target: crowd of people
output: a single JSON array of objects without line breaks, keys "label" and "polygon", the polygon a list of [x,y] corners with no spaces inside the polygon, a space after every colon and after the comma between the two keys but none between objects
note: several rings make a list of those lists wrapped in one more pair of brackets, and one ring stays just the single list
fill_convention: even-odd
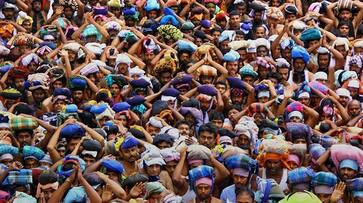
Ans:
[{"label": "crowd of people", "polygon": [[0,202],[23,203],[129,202],[138,203],[350,203],[363,202],[363,73],[363,2],[356,0],[322,1],[296,0],[43,0],[0,0]]}]

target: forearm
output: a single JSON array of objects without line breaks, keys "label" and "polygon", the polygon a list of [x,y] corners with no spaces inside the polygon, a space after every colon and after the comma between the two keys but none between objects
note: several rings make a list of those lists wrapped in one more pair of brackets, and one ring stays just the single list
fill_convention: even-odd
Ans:
[{"label": "forearm", "polygon": [[90,173],[91,173],[98,170],[98,169],[101,165],[102,160],[103,161],[102,159],[98,161],[91,165],[87,167],[86,167],[84,172],[85,174]]},{"label": "forearm", "polygon": [[102,202],[102,200],[100,196],[98,194],[89,183],[85,180],[83,176],[80,177],[82,178],[79,178],[80,183],[84,188],[91,203],[97,203]]},{"label": "forearm", "polygon": [[203,59],[194,64],[192,66],[187,69],[187,73],[190,74],[194,73],[197,69],[205,63],[205,59]]},{"label": "forearm", "polygon": [[112,180],[106,177],[107,178],[103,178],[103,181],[109,186],[113,193],[117,198],[126,199],[127,197],[126,192],[124,190],[119,184]]}]

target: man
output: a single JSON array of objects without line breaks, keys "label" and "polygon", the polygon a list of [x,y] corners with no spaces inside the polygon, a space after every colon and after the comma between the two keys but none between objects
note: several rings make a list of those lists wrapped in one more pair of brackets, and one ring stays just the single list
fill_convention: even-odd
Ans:
[{"label": "man", "polygon": [[350,100],[352,101],[348,102],[348,106],[347,107],[349,116],[352,118],[359,116],[362,111],[362,109],[359,101],[357,100]]},{"label": "man", "polygon": [[125,169],[124,176],[129,176],[133,174],[138,171],[139,171],[139,168],[137,162],[140,158],[140,156],[138,148],[139,143],[133,136],[129,136],[124,139],[122,138],[117,141],[115,145],[116,152],[117,150],[118,152],[119,158],[121,159],[121,163],[122,163]]},{"label": "man", "polygon": [[[250,173],[249,170],[249,166],[246,160],[253,162],[248,156],[240,154],[241,155],[234,155],[229,157],[225,160],[225,164],[227,168],[231,171],[233,183],[234,184],[229,186],[224,189],[223,190],[221,194],[221,199],[224,203],[235,202],[236,202],[237,198],[236,190],[237,191],[244,187],[248,187],[249,183],[249,177]],[[235,163],[242,163],[236,165]]]},{"label": "man", "polygon": [[222,203],[222,201],[212,196],[214,184],[214,169],[211,167],[204,165],[203,165],[189,171],[189,175],[191,183],[191,184],[196,195],[195,199],[187,202],[190,203],[202,203],[206,202],[211,203]]},{"label": "man", "polygon": [[216,146],[217,132],[217,128],[214,124],[210,123],[206,123],[208,124],[204,124],[199,128],[198,133],[198,140],[199,144],[203,145],[210,149],[214,148],[215,144]]}]

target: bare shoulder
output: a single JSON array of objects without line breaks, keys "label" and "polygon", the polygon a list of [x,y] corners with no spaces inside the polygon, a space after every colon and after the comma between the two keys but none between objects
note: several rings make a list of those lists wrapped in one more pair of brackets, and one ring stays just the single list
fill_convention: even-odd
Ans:
[{"label": "bare shoulder", "polygon": [[223,203],[220,199],[213,197],[212,196],[211,203]]}]

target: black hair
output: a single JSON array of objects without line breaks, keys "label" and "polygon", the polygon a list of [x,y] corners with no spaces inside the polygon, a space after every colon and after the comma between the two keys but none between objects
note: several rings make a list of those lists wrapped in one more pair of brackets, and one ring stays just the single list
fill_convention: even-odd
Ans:
[{"label": "black hair", "polygon": [[190,127],[191,127],[187,121],[185,120],[180,120],[176,122],[175,127],[177,128],[181,125],[188,125],[190,129]]},{"label": "black hair", "polygon": [[216,137],[217,135],[217,127],[212,123],[207,123],[202,125],[201,125],[198,131],[198,135],[202,132],[208,132],[212,134]]},{"label": "black hair", "polygon": [[269,72],[267,77],[269,78],[273,78],[276,79],[280,84],[281,80],[281,75],[279,73],[275,72]]},{"label": "black hair", "polygon": [[227,86],[226,82],[222,80],[218,80],[220,81],[217,81],[215,85],[217,85],[218,84]]},{"label": "black hair", "polygon": [[233,106],[232,104],[228,110],[229,111],[233,109],[235,109],[239,111],[242,111],[242,109],[240,105],[234,104]]},{"label": "black hair", "polygon": [[249,188],[245,186],[243,186],[237,189],[236,190],[236,198],[240,195],[247,193],[252,199],[253,201],[255,198],[255,196],[253,191]]},{"label": "black hair", "polygon": [[222,112],[214,111],[214,110],[210,112],[209,119],[210,121],[215,120],[220,120],[224,121],[224,117],[225,118]]},{"label": "black hair", "polygon": [[16,137],[21,133],[26,132],[24,133],[29,133],[32,137],[34,135],[34,131],[31,129],[24,129],[22,130],[16,130],[15,133],[15,137]]},{"label": "black hair", "polygon": [[211,29],[210,33],[216,32],[216,31],[221,33],[224,31],[222,29],[218,28],[214,28],[212,29]]},{"label": "black hair", "polygon": [[233,16],[240,16],[240,14],[238,13],[239,12],[234,10],[230,12],[229,17],[231,18]]}]

